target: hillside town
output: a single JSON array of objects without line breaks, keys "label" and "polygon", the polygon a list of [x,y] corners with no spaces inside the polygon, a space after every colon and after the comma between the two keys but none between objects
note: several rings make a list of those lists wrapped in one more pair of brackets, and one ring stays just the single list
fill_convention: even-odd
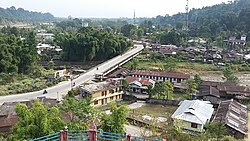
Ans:
[{"label": "hillside town", "polygon": [[[159,15],[151,18],[147,15],[140,17],[136,15],[141,13],[133,10],[133,17],[115,18],[81,18],[81,16],[55,17],[46,11],[36,12],[14,7],[20,5],[16,2],[5,8],[0,8],[0,141],[103,141],[116,141],[121,140],[136,141],[250,141],[250,113],[249,109],[250,93],[250,4],[249,0],[238,0],[218,2],[213,5],[203,4],[202,8],[190,8],[190,0],[184,0],[179,4],[185,9],[185,13],[178,11],[174,14]],[[79,1],[67,6],[62,13],[66,13],[74,5],[72,11],[77,9],[75,4],[84,5],[79,11],[92,6],[83,1]],[[145,1],[142,5],[149,9],[154,7],[156,2]],[[121,12],[122,8],[117,9],[109,8],[111,12],[106,16]],[[80,12],[86,17],[91,16],[90,12]],[[115,7],[115,3],[108,0],[111,5]],[[135,1],[134,6],[140,6]],[[150,2],[150,8],[145,4]],[[61,11],[55,6],[55,11]],[[39,0],[39,4],[46,3]],[[168,5],[164,1],[161,5]],[[94,4],[96,10],[99,5]],[[47,2],[50,6],[53,2]]]}]

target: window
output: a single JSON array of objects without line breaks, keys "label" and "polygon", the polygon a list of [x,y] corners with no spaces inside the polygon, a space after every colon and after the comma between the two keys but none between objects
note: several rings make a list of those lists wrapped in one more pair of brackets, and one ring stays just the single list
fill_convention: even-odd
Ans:
[{"label": "window", "polygon": [[98,100],[96,100],[95,102],[94,100],[94,105],[97,105],[98,104]]},{"label": "window", "polygon": [[193,128],[197,128],[197,124],[195,123],[191,123],[191,127]]},{"label": "window", "polygon": [[104,96],[104,91],[102,91],[102,96]]},{"label": "window", "polygon": [[109,100],[113,100],[113,96],[109,98],[111,99]]}]

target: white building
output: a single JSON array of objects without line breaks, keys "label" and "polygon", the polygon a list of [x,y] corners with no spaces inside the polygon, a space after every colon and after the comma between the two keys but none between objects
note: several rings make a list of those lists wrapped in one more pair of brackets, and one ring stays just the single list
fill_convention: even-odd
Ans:
[{"label": "white building", "polygon": [[212,115],[214,110],[213,106],[209,101],[191,100],[185,100],[181,102],[180,105],[173,115],[171,116],[174,121],[174,126],[176,126],[183,129],[184,132],[189,132],[193,133],[198,132],[203,132],[204,130],[204,125],[210,121]]}]

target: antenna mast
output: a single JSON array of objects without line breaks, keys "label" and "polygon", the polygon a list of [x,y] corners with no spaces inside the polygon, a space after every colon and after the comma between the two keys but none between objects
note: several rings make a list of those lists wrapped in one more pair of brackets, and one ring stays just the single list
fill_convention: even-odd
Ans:
[{"label": "antenna mast", "polygon": [[188,30],[188,25],[189,15],[188,17],[189,9],[189,0],[186,0],[187,2],[185,9],[186,11],[186,26],[185,24],[186,28],[185,28],[187,32]]}]

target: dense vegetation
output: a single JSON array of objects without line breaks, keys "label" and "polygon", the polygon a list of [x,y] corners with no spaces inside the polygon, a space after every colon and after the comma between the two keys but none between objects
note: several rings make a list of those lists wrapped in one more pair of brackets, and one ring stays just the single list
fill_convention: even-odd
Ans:
[{"label": "dense vegetation", "polygon": [[81,61],[86,62],[84,61],[103,60],[109,59],[111,58],[126,51],[130,46],[131,48],[131,43],[125,38],[121,36],[115,35],[105,30],[98,30],[93,28],[87,27],[86,28],[82,28],[80,29],[76,32],[73,31],[62,34],[58,34],[56,38],[57,40],[57,44],[61,46],[63,48],[62,59],[66,61]]},{"label": "dense vegetation", "polygon": [[[215,37],[217,35],[225,36],[225,32],[237,33],[241,33],[239,32],[250,35],[249,34],[250,27],[248,23],[250,22],[250,1],[248,0],[238,0],[231,3],[227,4],[224,3],[212,6],[213,7],[205,7],[201,9],[193,9],[189,12],[188,17],[189,15],[189,34],[193,36]],[[185,22],[186,17],[186,13],[178,13],[178,14],[171,16],[168,15],[164,16],[157,16],[157,17],[153,19],[153,23],[157,25],[166,25],[170,24],[178,29],[182,29]]]},{"label": "dense vegetation", "polygon": [[[94,108],[90,105],[92,101],[90,97],[84,99],[78,100],[71,96],[67,95],[60,105],[53,107],[49,108],[47,104],[43,104],[37,100],[34,101],[31,107],[27,107],[25,104],[21,104],[17,103],[16,112],[19,118],[17,123],[12,129],[12,133],[8,135],[4,135],[5,138],[11,141],[28,140],[51,134],[57,132],[61,131],[66,125],[69,130],[85,130],[89,129],[89,125],[93,123],[97,125],[99,130],[102,129],[105,131],[120,133],[124,133],[124,124],[126,123],[126,119],[128,111],[127,107],[124,105],[118,106],[113,103],[110,104],[110,109],[111,107],[112,114],[108,115]],[[69,92],[75,94],[76,89]],[[1,134],[0,139],[1,141]]]},{"label": "dense vegetation", "polygon": [[12,7],[4,9],[5,8],[0,8],[0,23],[7,21],[16,22],[16,21],[25,22],[39,22],[54,21],[55,19],[55,18],[52,14],[48,13],[33,12],[22,9],[24,8],[20,8],[16,9],[13,5]]},{"label": "dense vegetation", "polygon": [[45,79],[50,71],[47,71],[41,67],[36,64],[39,59],[37,52],[36,45],[35,34],[33,31],[26,29],[20,29],[13,27],[12,28],[8,27],[3,27],[0,31],[0,95],[5,95],[21,93],[32,91],[39,90],[52,85],[58,83],[59,80],[48,81]]},{"label": "dense vegetation", "polygon": [[9,140],[21,140],[30,139],[47,135],[51,133],[57,132],[63,128],[65,124],[63,120],[60,117],[60,113],[59,109],[55,107],[51,108],[48,107],[43,105],[37,100],[33,103],[33,107],[29,109],[25,104],[17,104],[16,112],[19,118],[18,122],[17,123],[13,128],[13,135],[9,136]]},{"label": "dense vegetation", "polygon": [[1,29],[0,38],[0,66],[0,73],[25,73],[29,71],[34,65],[35,63],[38,59],[38,55],[36,51],[36,43],[35,36],[34,32],[26,31],[26,36],[23,37],[26,38],[22,40],[19,36],[21,33],[15,28],[3,28]]}]

